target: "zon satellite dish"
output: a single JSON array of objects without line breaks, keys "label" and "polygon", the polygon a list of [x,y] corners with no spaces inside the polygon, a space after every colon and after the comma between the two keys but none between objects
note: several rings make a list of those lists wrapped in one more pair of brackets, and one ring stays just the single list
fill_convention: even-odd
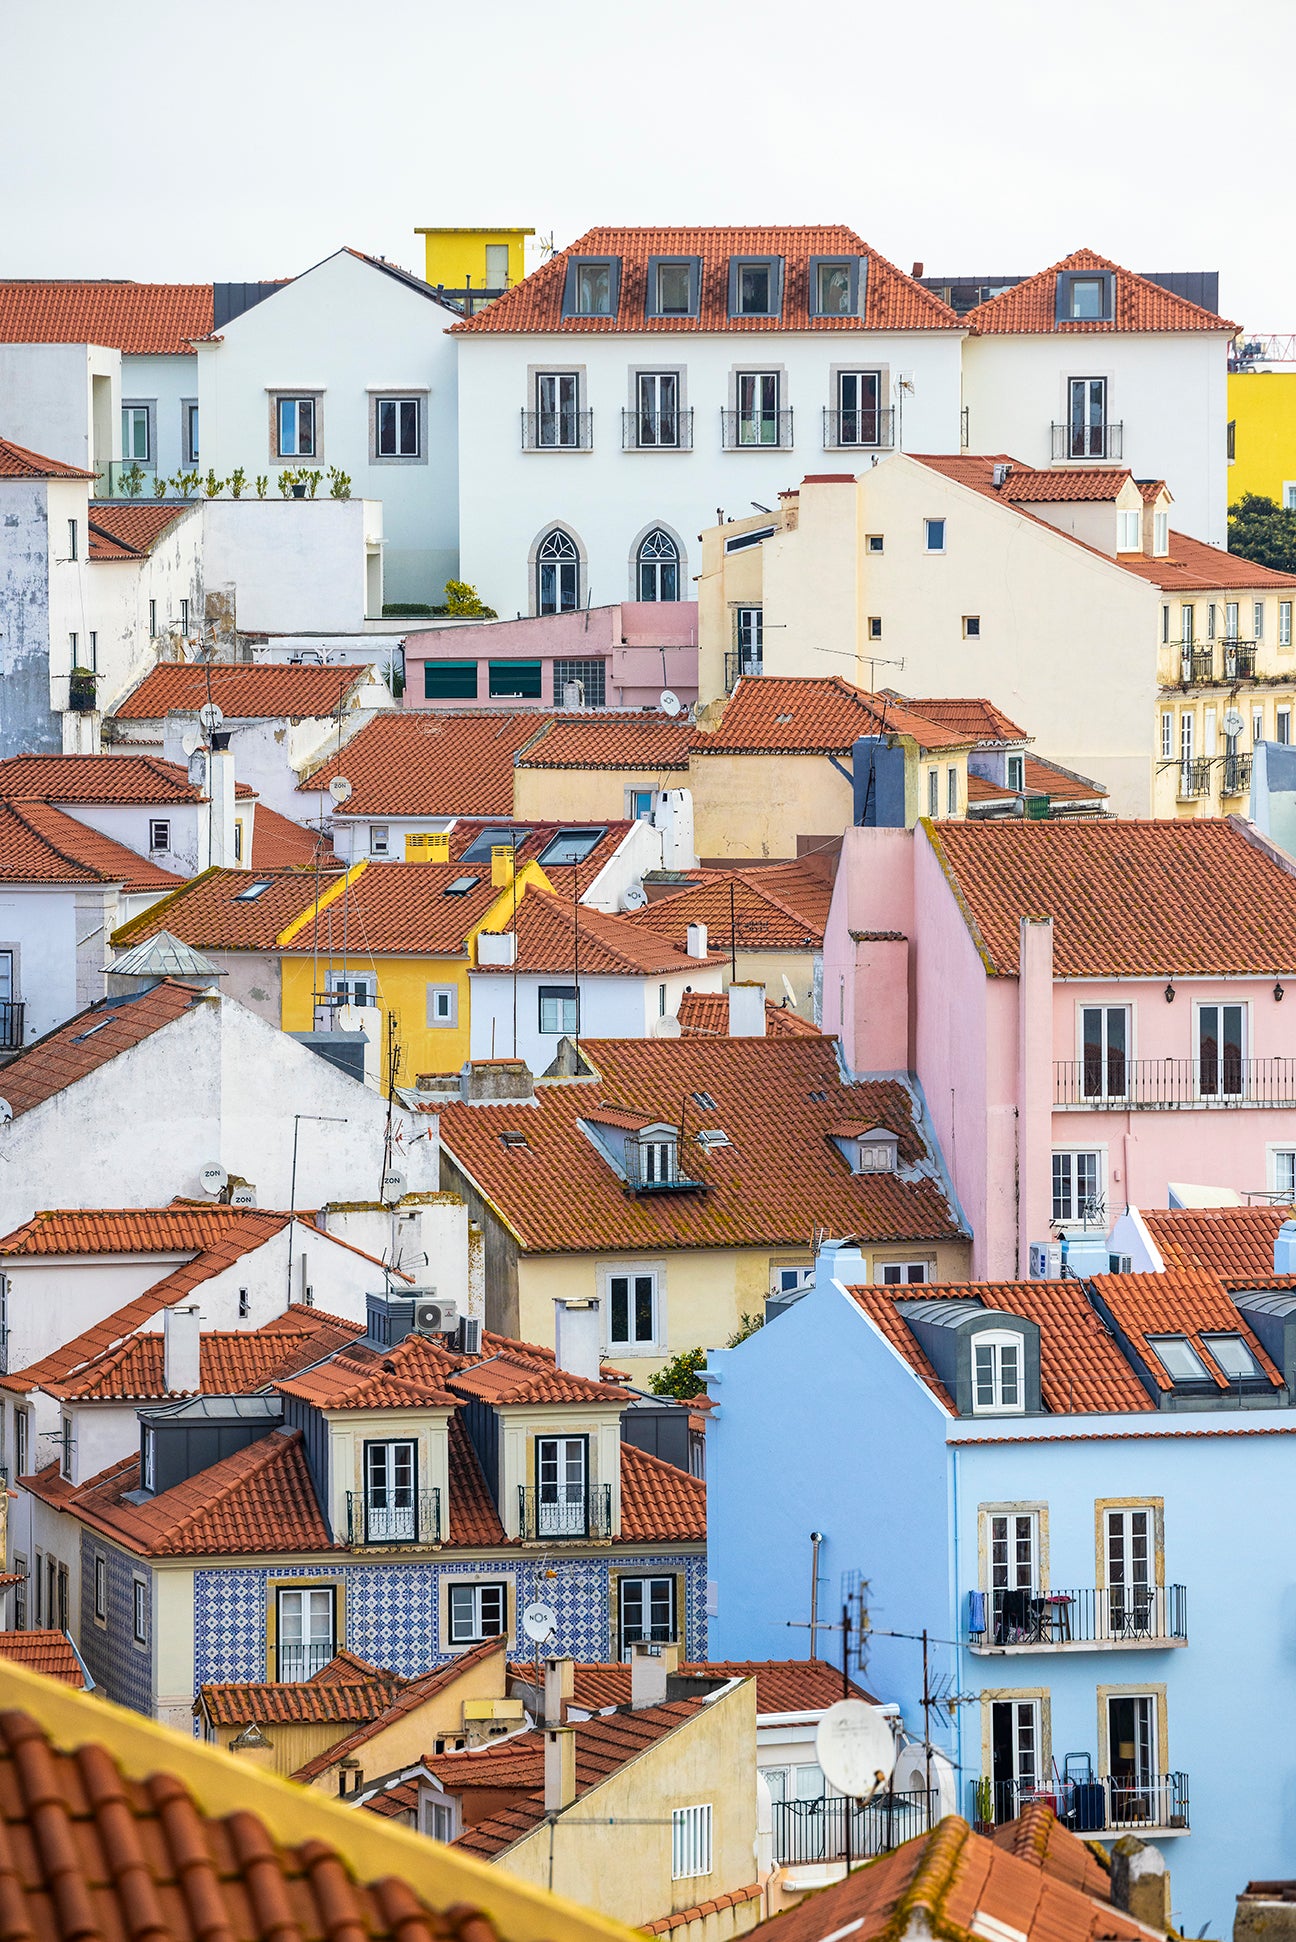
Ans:
[{"label": "zon satellite dish", "polygon": [[1225,734],[1229,736],[1235,736],[1240,734],[1244,727],[1244,717],[1235,709],[1229,709],[1223,719],[1223,726]]},{"label": "zon satellite dish", "polygon": [[228,1182],[228,1172],[217,1162],[205,1164],[200,1170],[199,1179],[203,1191],[209,1195],[216,1196],[223,1192]]},{"label": "zon satellite dish", "polygon": [[553,1608],[540,1600],[527,1605],[522,1614],[522,1626],[526,1636],[536,1644],[543,1643],[553,1636],[557,1626],[557,1615]]},{"label": "zon satellite dish", "polygon": [[193,756],[201,746],[201,737],[195,729],[187,729],[181,739],[181,748],[186,758]]},{"label": "zon satellite dish", "polygon": [[381,1197],[386,1204],[397,1204],[404,1195],[406,1185],[406,1174],[398,1168],[389,1168],[384,1172],[381,1191]]},{"label": "zon satellite dish", "polygon": [[621,901],[623,910],[634,911],[644,909],[649,902],[646,891],[640,885],[631,885],[624,893]]},{"label": "zon satellite dish", "polygon": [[201,707],[198,714],[198,718],[201,725],[208,733],[214,733],[220,729],[224,720],[223,712],[214,703],[208,702]]},{"label": "zon satellite dish", "polygon": [[659,698],[659,706],[666,715],[673,718],[679,715],[682,708],[682,704],[678,696],[672,691],[668,689],[662,692]]},{"label": "zon satellite dish", "polygon": [[353,786],[348,778],[341,776],[335,776],[328,785],[328,792],[335,803],[340,807],[349,799],[353,792]]},{"label": "zon satellite dish", "polygon": [[882,1712],[860,1700],[839,1700],[821,1716],[816,1736],[816,1759],[828,1781],[843,1794],[854,1799],[867,1799],[885,1785],[895,1763],[895,1745],[891,1728]]}]

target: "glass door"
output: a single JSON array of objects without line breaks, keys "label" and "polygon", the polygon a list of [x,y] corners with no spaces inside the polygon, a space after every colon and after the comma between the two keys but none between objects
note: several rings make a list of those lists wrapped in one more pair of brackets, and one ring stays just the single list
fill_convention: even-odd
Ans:
[{"label": "glass door", "polygon": [[576,373],[542,373],[537,376],[537,412],[536,443],[543,447],[575,446],[577,442],[578,379]]},{"label": "glass door", "polygon": [[875,446],[878,442],[879,406],[879,377],[877,372],[841,372],[838,378],[838,443],[843,446],[854,445]]},{"label": "glass door", "polygon": [[778,373],[747,372],[739,374],[737,382],[738,397],[739,441],[741,445],[777,446],[779,442]]},{"label": "glass door", "polygon": [[678,374],[672,373],[640,373],[638,377],[638,443],[641,448],[677,448],[679,443]]},{"label": "glass door", "polygon": [[1081,1023],[1082,1029],[1083,1093],[1086,1098],[1121,1099],[1126,1097],[1128,1086],[1128,1012],[1126,1007],[1082,1007]]},{"label": "glass door", "polygon": [[1153,1570],[1152,1509],[1145,1507],[1106,1511],[1107,1618],[1112,1637],[1147,1635],[1152,1630]]},{"label": "glass door", "polygon": [[1001,1645],[1031,1637],[1036,1610],[1038,1537],[1037,1515],[1033,1512],[1019,1513],[992,1513],[988,1519],[990,1582],[993,1642]]},{"label": "glass door", "polygon": [[1037,1700],[992,1701],[991,1710],[991,1753],[995,1821],[999,1823],[1015,1818],[1024,1802],[1037,1792],[1040,1778],[1040,1708]]},{"label": "glass door", "polygon": [[588,1526],[586,1477],[587,1446],[585,1437],[542,1437],[537,1440],[537,1535],[542,1536],[579,1536],[587,1534]]},{"label": "glass door", "polygon": [[1074,458],[1105,457],[1105,380],[1100,378],[1083,378],[1070,380],[1070,456]]},{"label": "glass door", "polygon": [[1198,1007],[1198,1089],[1201,1097],[1240,1097],[1243,1091],[1244,1071],[1244,1006],[1236,1005],[1202,1005]]},{"label": "glass door", "polygon": [[1156,1698],[1152,1695],[1132,1695],[1108,1698],[1109,1759],[1111,1786],[1111,1821],[1117,1825],[1158,1819],[1156,1798],[1157,1736]]}]

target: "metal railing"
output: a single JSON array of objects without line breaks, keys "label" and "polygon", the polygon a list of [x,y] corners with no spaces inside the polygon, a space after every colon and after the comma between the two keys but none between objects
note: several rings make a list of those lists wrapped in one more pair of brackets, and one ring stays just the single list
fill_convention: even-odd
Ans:
[{"label": "metal railing", "polygon": [[760,677],[763,672],[763,659],[761,655],[747,651],[725,653],[725,693],[731,693],[741,677]]},{"label": "metal railing", "polygon": [[793,445],[793,411],[789,409],[768,412],[748,412],[726,409],[721,411],[723,448],[727,450],[766,449],[791,449]]},{"label": "metal railing", "polygon": [[863,1805],[839,1795],[772,1803],[773,1858],[778,1864],[794,1866],[841,1859],[846,1853],[847,1811],[850,1815],[850,1849],[852,1860],[874,1858],[929,1830],[939,1812],[939,1796],[935,1790],[879,1795]]},{"label": "metal railing", "polygon": [[519,1534],[523,1541],[574,1540],[612,1537],[611,1486],[557,1483],[536,1486],[519,1486]]},{"label": "metal railing", "polygon": [[1251,783],[1253,757],[1250,753],[1225,755],[1223,762],[1223,778],[1220,792],[1226,796],[1238,796],[1249,792]]},{"label": "metal railing", "polygon": [[1160,1586],[1129,1584],[1095,1588],[1069,1588],[1039,1593],[1026,1589],[975,1593],[969,1598],[968,1641],[979,1648],[1035,1647],[1046,1648],[1084,1643],[1139,1644],[1187,1639],[1186,1588],[1181,1585]]},{"label": "metal railing", "polygon": [[0,1002],[0,1050],[12,1051],[21,1049],[24,1043],[25,1001],[7,1000]]},{"label": "metal railing", "polygon": [[1244,1059],[1226,1048],[1221,1054],[1195,1059],[1121,1060],[1110,1054],[1104,1059],[1054,1062],[1054,1106],[1111,1109],[1186,1107],[1296,1106],[1296,1058],[1279,1057]]},{"label": "metal railing", "polygon": [[1051,423],[1053,461],[1088,459],[1120,460],[1123,452],[1123,420],[1098,425],[1062,423]]},{"label": "metal railing", "polygon": [[361,1493],[346,1493],[346,1542],[349,1548],[380,1547],[396,1544],[415,1544],[434,1545],[441,1542],[440,1492],[436,1489],[399,1493],[404,1500],[391,1504],[379,1504],[369,1500]]},{"label": "metal railing", "polygon": [[823,408],[823,442],[825,449],[889,449],[893,446],[895,413],[894,406],[837,410]]},{"label": "metal railing", "polygon": [[1195,799],[1209,796],[1212,792],[1211,772],[1213,765],[1211,758],[1203,757],[1179,763],[1178,785],[1177,792],[1180,799]]},{"label": "metal railing", "polygon": [[997,1781],[987,1778],[971,1783],[971,1818],[977,1827],[1014,1820],[1029,1804],[1047,1804],[1075,1833],[1090,1834],[1113,1828],[1137,1830],[1186,1830],[1189,1826],[1189,1776],[1179,1771],[1164,1774],[1098,1776],[1086,1781],[1059,1780],[1051,1783],[1028,1780]]},{"label": "metal railing", "polygon": [[637,1139],[632,1135],[626,1139],[623,1152],[627,1191],[638,1194],[705,1192],[705,1183],[680,1171],[678,1141]]},{"label": "metal railing", "polygon": [[1184,643],[1181,647],[1180,678],[1183,685],[1209,683],[1214,680],[1214,650],[1212,645],[1201,646]]},{"label": "metal railing", "polygon": [[655,412],[622,408],[622,443],[625,450],[691,450],[693,446],[693,407]]},{"label": "metal railing", "polygon": [[522,448],[526,451],[588,450],[592,448],[592,410],[563,409],[522,412]]},{"label": "metal railing", "polygon": [[277,1648],[277,1679],[282,1682],[298,1682],[316,1676],[336,1655],[336,1643],[332,1641],[308,1643],[285,1643],[281,1641]]},{"label": "metal railing", "polygon": [[1227,640],[1223,644],[1223,658],[1224,678],[1229,681],[1253,679],[1256,673],[1257,643],[1253,641]]}]

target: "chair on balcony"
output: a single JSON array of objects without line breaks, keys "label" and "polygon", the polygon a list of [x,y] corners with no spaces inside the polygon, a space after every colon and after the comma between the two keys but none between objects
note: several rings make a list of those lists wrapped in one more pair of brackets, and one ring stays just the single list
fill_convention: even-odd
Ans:
[{"label": "chair on balcony", "polygon": [[995,1630],[995,1644],[1002,1645],[1026,1642],[1036,1636],[1035,1598],[1028,1588],[1005,1589],[999,1596]]}]

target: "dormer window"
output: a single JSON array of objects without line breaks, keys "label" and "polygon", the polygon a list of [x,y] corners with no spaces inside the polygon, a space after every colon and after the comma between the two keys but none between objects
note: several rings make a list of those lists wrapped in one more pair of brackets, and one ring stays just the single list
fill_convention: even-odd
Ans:
[{"label": "dormer window", "polygon": [[673,1181],[677,1174],[677,1140],[672,1137],[642,1137],[639,1142],[640,1181],[647,1185],[666,1185]]},{"label": "dormer window", "polygon": [[989,1331],[977,1334],[972,1342],[973,1364],[973,1409],[975,1414],[1016,1413],[1024,1408],[1024,1386],[1023,1381],[1024,1345],[1023,1336],[1005,1331]]},{"label": "dormer window", "polygon": [[744,259],[733,258],[730,265],[730,316],[778,317],[781,307],[781,258]]},{"label": "dormer window", "polygon": [[565,317],[612,317],[617,310],[620,262],[617,258],[568,260],[563,312]]},{"label": "dormer window", "polygon": [[1117,534],[1116,549],[1118,553],[1140,552],[1142,548],[1142,515],[1139,509],[1125,509],[1117,511]]},{"label": "dormer window", "polygon": [[809,289],[811,314],[817,316],[861,316],[863,307],[866,262],[859,258],[832,259],[815,257],[811,259]]},{"label": "dormer window", "polygon": [[651,317],[672,318],[697,317],[699,308],[700,259],[693,256],[680,258],[653,258],[649,259],[646,294],[646,314]]},{"label": "dormer window", "polygon": [[1103,283],[1097,278],[1075,278],[1070,287],[1070,316],[1078,320],[1099,320],[1103,315]]},{"label": "dormer window", "polygon": [[679,1129],[671,1123],[660,1122],[643,1126],[639,1131],[626,1135],[623,1151],[623,1165],[628,1186],[635,1194],[667,1191],[704,1191],[704,1183],[691,1178],[681,1171],[679,1157]]},{"label": "dormer window", "polygon": [[1079,321],[1110,321],[1113,314],[1114,277],[1110,271],[1060,272],[1057,282],[1056,320],[1060,322]]},{"label": "dormer window", "polygon": [[856,1175],[886,1173],[896,1173],[898,1162],[898,1136],[885,1127],[859,1128],[848,1126],[831,1128],[828,1136]]}]

